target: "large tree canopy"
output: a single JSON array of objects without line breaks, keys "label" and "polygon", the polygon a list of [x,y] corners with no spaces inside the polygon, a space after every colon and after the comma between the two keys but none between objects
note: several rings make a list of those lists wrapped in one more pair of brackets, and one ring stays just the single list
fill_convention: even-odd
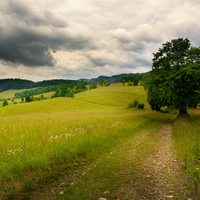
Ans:
[{"label": "large tree canopy", "polygon": [[144,84],[147,91],[147,99],[152,109],[159,110],[163,106],[167,106],[173,109],[178,109],[180,114],[187,114],[187,107],[196,107],[200,100],[200,48],[195,47],[191,47],[189,39],[178,38],[164,44],[157,52],[153,54],[153,60],[152,69],[148,75],[145,78]]}]

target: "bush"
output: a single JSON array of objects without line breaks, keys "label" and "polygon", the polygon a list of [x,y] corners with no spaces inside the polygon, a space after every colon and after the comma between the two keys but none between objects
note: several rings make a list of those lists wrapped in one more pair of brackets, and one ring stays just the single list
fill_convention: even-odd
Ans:
[{"label": "bush", "polygon": [[137,109],[144,109],[144,104],[139,103],[137,107],[139,108]]},{"label": "bush", "polygon": [[137,107],[138,103],[138,100],[134,100],[134,102],[129,104],[128,107],[128,108]]},{"label": "bush", "polygon": [[3,105],[3,106],[7,106],[8,105],[8,101],[6,100],[4,100]]},{"label": "bush", "polygon": [[133,105],[133,107],[137,107],[138,103],[139,103],[138,100],[134,100]]},{"label": "bush", "polygon": [[134,107],[134,103],[130,103],[128,106],[128,108],[133,108]]},{"label": "bush", "polygon": [[132,108],[135,107],[136,108],[137,107],[139,109],[144,109],[144,104],[138,102],[138,100],[134,100],[134,102],[129,104],[128,107],[128,108]]}]

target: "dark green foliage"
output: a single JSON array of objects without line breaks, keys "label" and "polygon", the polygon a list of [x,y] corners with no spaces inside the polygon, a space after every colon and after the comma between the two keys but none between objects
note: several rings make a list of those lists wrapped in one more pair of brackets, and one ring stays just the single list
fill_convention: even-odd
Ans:
[{"label": "dark green foliage", "polygon": [[134,85],[132,86],[137,86],[139,83],[140,81],[141,83],[142,79],[146,74],[147,73],[140,73],[142,74],[138,73],[136,74],[129,74],[125,75],[121,78],[121,82],[125,85],[126,82],[129,83],[131,82],[131,84],[128,84],[129,86]]},{"label": "dark green foliage", "polygon": [[4,100],[3,105],[3,106],[7,106],[8,105],[8,101],[6,100]]},{"label": "dark green foliage", "polygon": [[73,98],[74,97],[74,93],[72,89],[71,88],[67,88],[66,94],[65,97],[68,97]]},{"label": "dark green foliage", "polygon": [[109,86],[110,84],[107,80],[103,79],[101,80],[100,80],[99,84],[101,87],[105,86]]},{"label": "dark green foliage", "polygon": [[82,82],[79,82],[75,88],[76,88],[75,91],[75,93],[81,92],[86,90],[87,88],[86,87],[86,83],[84,81],[80,81]]},{"label": "dark green foliage", "polygon": [[20,93],[16,93],[14,94],[14,98],[22,98],[27,96],[31,96],[45,93],[53,91],[56,91],[58,87],[59,86],[48,86],[46,87],[38,88],[24,91]]},{"label": "dark green foliage", "polygon": [[35,99],[34,98],[30,96],[26,96],[25,99],[26,102],[31,102]]},{"label": "dark green foliage", "polygon": [[138,100],[134,100],[133,105],[133,107],[137,107],[138,103],[139,103]]},{"label": "dark green foliage", "polygon": [[140,103],[137,105],[138,109],[144,109],[144,104]]},{"label": "dark green foliage", "polygon": [[52,98],[59,97],[73,97],[73,92],[71,88],[70,89],[69,85],[65,84],[58,86],[56,91],[54,95],[53,94]]},{"label": "dark green foliage", "polygon": [[180,114],[187,114],[187,107],[196,107],[198,102],[200,102],[200,97],[199,93],[200,85],[200,48],[190,47],[190,43],[188,39],[179,38],[163,44],[163,48],[160,48],[157,53],[153,54],[154,56],[153,60],[152,71],[143,79],[145,87],[147,91],[147,99],[152,109],[159,110],[162,106],[167,106],[172,109],[178,109]]},{"label": "dark green foliage", "polygon": [[143,103],[139,103],[138,100],[134,100],[134,102],[129,104],[128,107],[129,108],[133,108],[144,109],[144,104]]},{"label": "dark green foliage", "polygon": [[138,103],[138,100],[134,100],[134,102],[129,104],[128,107],[128,108],[137,107]]},{"label": "dark green foliage", "polygon": [[98,83],[94,82],[90,85],[90,89],[96,89],[97,88],[97,84]]},{"label": "dark green foliage", "polygon": [[[0,92],[2,92],[11,89],[24,89],[40,87],[52,86],[64,84],[76,84],[80,81],[74,80],[64,80],[62,79],[46,80],[38,82],[34,82],[29,80],[18,79],[14,79],[10,78],[11,79],[0,79]],[[22,97],[17,97],[20,98]]]},{"label": "dark green foliage", "polygon": [[52,97],[52,98],[59,97],[72,97],[70,98],[74,97],[74,94],[77,93],[87,90],[86,85],[87,84],[83,81],[82,81],[78,83],[77,86],[65,84],[57,86],[57,88],[55,93]]},{"label": "dark green foliage", "polygon": [[17,98],[21,98],[22,102],[24,101],[23,98],[28,96],[32,96],[40,94],[42,95],[38,98],[35,98],[35,100],[43,100],[45,99],[43,95],[41,94],[53,91],[55,91],[55,94],[51,97],[74,97],[74,93],[79,93],[77,92],[85,91],[86,89],[86,83],[82,81],[78,83],[76,87],[73,83],[71,84],[66,84],[50,86],[42,87],[34,89],[24,91],[20,93],[15,93],[14,97]]}]

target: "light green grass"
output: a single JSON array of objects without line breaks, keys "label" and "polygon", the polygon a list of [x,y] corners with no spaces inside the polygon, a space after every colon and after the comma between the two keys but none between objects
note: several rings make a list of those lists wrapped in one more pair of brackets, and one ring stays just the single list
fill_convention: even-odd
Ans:
[{"label": "light green grass", "polygon": [[[0,181],[8,183],[0,186],[0,191],[6,190],[5,187],[9,188],[7,193],[13,194],[16,190],[24,189],[29,185],[36,187],[40,183],[51,179],[55,180],[71,166],[77,165],[86,161],[95,160],[101,155],[117,147],[121,142],[126,141],[131,138],[150,123],[163,124],[167,118],[174,116],[170,114],[164,115],[151,111],[146,101],[146,94],[142,86],[132,87],[124,86],[121,84],[113,84],[108,87],[100,87],[96,89],[76,94],[74,98],[58,98],[26,103],[10,104],[4,107],[0,107],[0,118],[1,122],[0,131],[0,148],[1,152],[0,159]],[[145,104],[145,110],[134,109],[127,109],[128,104],[135,100]],[[17,186],[9,187],[14,183],[18,183]]]},{"label": "light green grass", "polygon": [[26,91],[24,90],[26,89],[23,89],[19,90],[9,90],[2,92],[0,92],[0,98],[3,99],[13,98],[15,93],[20,92]]},{"label": "light green grass", "polygon": [[[15,93],[20,93],[27,90],[31,90],[29,89],[18,89],[20,90],[15,89],[11,89],[3,92],[0,92],[0,98],[3,99],[13,98]],[[37,89],[35,88],[30,88],[33,89]]]}]

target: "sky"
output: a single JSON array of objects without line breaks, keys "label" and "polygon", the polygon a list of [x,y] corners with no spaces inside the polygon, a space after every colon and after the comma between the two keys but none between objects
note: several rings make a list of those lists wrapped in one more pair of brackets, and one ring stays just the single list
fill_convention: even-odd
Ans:
[{"label": "sky", "polygon": [[55,79],[68,79],[95,78],[101,75],[110,76],[123,73],[139,73],[146,72],[151,70],[153,54],[166,42],[179,37],[189,39],[192,46],[200,47],[200,0],[169,0],[165,1],[155,0],[103,0],[99,1],[95,0],[0,0],[0,79],[7,78],[18,78],[36,81]]}]

